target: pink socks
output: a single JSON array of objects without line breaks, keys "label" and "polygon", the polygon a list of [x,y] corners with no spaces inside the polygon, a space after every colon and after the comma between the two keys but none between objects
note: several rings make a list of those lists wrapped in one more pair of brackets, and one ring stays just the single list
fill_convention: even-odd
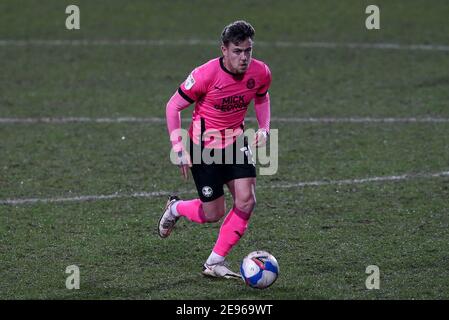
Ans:
[{"label": "pink socks", "polygon": [[248,221],[251,213],[247,213],[242,211],[235,207],[233,207],[225,219],[220,229],[219,235],[216,243],[212,251],[221,256],[225,257],[230,251],[234,245],[238,242],[245,232],[248,226]]},{"label": "pink socks", "polygon": [[204,213],[202,206],[202,203],[200,199],[189,200],[185,201],[183,200],[175,204],[173,210],[176,212],[172,212],[176,215],[176,213],[187,218],[190,221],[202,224],[207,222]]}]

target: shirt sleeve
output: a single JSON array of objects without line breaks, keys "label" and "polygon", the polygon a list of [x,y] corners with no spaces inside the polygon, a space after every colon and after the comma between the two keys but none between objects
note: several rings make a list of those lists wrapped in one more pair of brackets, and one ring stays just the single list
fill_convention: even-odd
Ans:
[{"label": "shirt sleeve", "polygon": [[265,70],[264,74],[262,78],[262,84],[256,93],[256,96],[261,97],[265,96],[266,95],[271,84],[272,79],[271,72],[269,68],[266,64],[264,64]]},{"label": "shirt sleeve", "polygon": [[204,80],[204,76],[202,71],[200,68],[196,68],[190,73],[185,81],[179,86],[178,92],[184,99],[190,103],[192,103],[200,99],[206,92],[206,85]]},{"label": "shirt sleeve", "polygon": [[186,101],[176,91],[167,104],[166,109],[166,115],[167,127],[171,143],[174,151],[177,152],[181,150],[183,145],[181,136],[181,118],[180,114],[182,110],[188,107],[190,103]]},{"label": "shirt sleeve", "polygon": [[265,129],[268,133],[270,130],[270,97],[268,92],[267,94],[262,97],[256,97],[255,100],[255,109],[257,121],[258,121],[259,129]]}]

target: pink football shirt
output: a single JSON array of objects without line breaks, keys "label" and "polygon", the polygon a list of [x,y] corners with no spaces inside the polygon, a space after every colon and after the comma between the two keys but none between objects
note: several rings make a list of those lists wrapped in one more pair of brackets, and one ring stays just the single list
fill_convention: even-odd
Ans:
[{"label": "pink football shirt", "polygon": [[196,102],[192,117],[192,122],[189,129],[189,134],[194,143],[198,144],[202,132],[205,146],[211,148],[222,148],[234,142],[236,136],[243,133],[245,115],[249,104],[257,96],[262,97],[267,94],[271,81],[271,73],[267,65],[261,61],[252,58],[249,66],[245,73],[241,75],[234,74],[227,70],[223,63],[223,57],[213,59],[194,69],[178,89],[179,94],[190,103]]}]

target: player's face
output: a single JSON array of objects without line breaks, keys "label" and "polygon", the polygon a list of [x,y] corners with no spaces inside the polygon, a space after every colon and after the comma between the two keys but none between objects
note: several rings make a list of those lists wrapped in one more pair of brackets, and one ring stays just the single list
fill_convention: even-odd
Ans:
[{"label": "player's face", "polygon": [[229,42],[228,46],[222,46],[222,51],[224,58],[224,64],[226,68],[233,73],[240,74],[245,73],[248,68],[251,61],[252,53],[252,41],[249,37],[245,40],[237,45]]}]

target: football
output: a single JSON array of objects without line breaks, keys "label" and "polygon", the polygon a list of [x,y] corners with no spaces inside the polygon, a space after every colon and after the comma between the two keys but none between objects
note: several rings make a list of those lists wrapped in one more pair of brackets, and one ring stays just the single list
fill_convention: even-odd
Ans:
[{"label": "football", "polygon": [[275,282],[278,277],[279,273],[279,266],[277,261],[275,257],[271,254],[265,251],[255,251],[248,254],[243,260],[240,266],[240,271],[243,279],[248,286],[259,289],[264,289],[270,286]]}]

